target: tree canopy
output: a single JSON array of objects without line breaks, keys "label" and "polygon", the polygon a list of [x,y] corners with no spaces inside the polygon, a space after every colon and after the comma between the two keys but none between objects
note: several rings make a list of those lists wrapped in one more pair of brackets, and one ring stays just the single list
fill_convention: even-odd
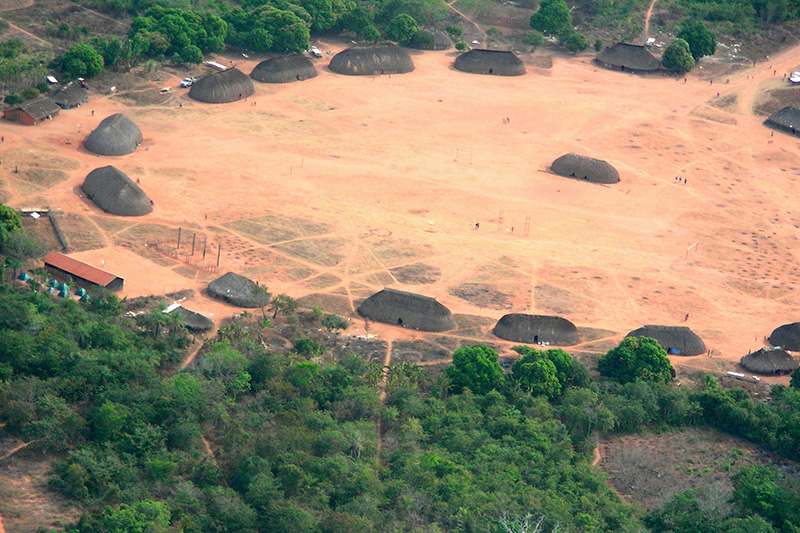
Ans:
[{"label": "tree canopy", "polygon": [[652,381],[665,383],[670,381],[674,376],[675,372],[666,355],[666,351],[654,339],[646,337],[627,337],[617,346],[598,359],[598,369],[602,375],[612,378],[622,383],[627,383],[635,381]]},{"label": "tree canopy", "polygon": [[685,73],[690,71],[695,65],[695,61],[692,55],[688,44],[685,40],[678,38],[673,41],[666,49],[662,57],[662,65],[668,70],[679,73]]},{"label": "tree canopy", "polygon": [[574,32],[571,14],[565,0],[543,0],[540,5],[539,10],[530,18],[530,25],[533,29],[552,36],[561,37],[566,37]]},{"label": "tree canopy", "polygon": [[460,392],[467,388],[478,394],[483,394],[497,387],[504,375],[498,361],[498,353],[484,345],[476,345],[471,347],[460,348],[453,353],[453,362],[447,371],[455,391]]},{"label": "tree canopy", "polygon": [[677,39],[682,39],[688,44],[691,54],[695,61],[705,56],[709,56],[714,54],[716,50],[716,37],[701,21],[690,21],[684,24],[677,36]]}]

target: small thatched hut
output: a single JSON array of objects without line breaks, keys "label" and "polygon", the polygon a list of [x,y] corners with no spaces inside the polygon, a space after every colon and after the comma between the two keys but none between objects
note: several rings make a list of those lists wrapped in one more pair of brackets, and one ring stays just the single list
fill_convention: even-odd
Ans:
[{"label": "small thatched hut", "polygon": [[206,103],[228,103],[240,100],[250,96],[254,93],[254,87],[250,78],[236,68],[230,68],[223,71],[216,72],[201,78],[194,83],[189,92],[189,96],[195,100]]},{"label": "small thatched hut", "polygon": [[453,317],[449,309],[432,298],[412,293],[387,288],[371,296],[358,307],[358,312],[361,316],[375,321],[423,331],[440,332],[452,329],[456,326]]},{"label": "small thatched hut", "polygon": [[490,50],[482,49],[473,49],[462,54],[457,57],[454,63],[454,68],[464,72],[479,74],[485,74],[501,76],[517,76],[524,75],[526,71],[524,64],[516,55],[509,51]]},{"label": "small thatched hut", "polygon": [[650,325],[646,325],[629,333],[626,337],[647,337],[655,339],[661,347],[665,349],[668,354],[692,356],[702,354],[706,352],[706,348],[703,340],[688,327],[674,326]]},{"label": "small thatched hut", "polygon": [[643,46],[620,42],[601,51],[596,57],[597,63],[607,68],[637,73],[643,73],[656,71],[660,69],[661,65],[660,61],[656,58]]},{"label": "small thatched hut", "polygon": [[335,73],[347,75],[403,74],[414,70],[413,62],[407,51],[391,43],[358,45],[342,51],[335,55],[328,66]]},{"label": "small thatched hut", "polygon": [[795,135],[800,135],[800,109],[789,106],[787,106],[769,115],[764,124],[769,127],[776,129]]},{"label": "small thatched hut", "polygon": [[752,372],[769,375],[779,375],[788,374],[792,372],[800,366],[798,360],[785,350],[779,347],[773,348],[765,348],[746,355],[741,358],[740,363],[744,368]]},{"label": "small thatched hut", "polygon": [[85,142],[86,149],[98,155],[113,156],[127,155],[133,152],[143,139],[142,132],[136,124],[122,114],[115,114],[104,119],[88,137]]},{"label": "small thatched hut", "polygon": [[172,312],[179,314],[183,322],[189,330],[197,332],[203,332],[208,331],[213,328],[214,324],[211,319],[199,313],[192,311],[180,306]]},{"label": "small thatched hut", "polygon": [[499,338],[514,342],[521,342],[531,344],[550,344],[560,346],[567,346],[576,344],[580,341],[576,326],[567,319],[556,316],[535,315],[514,313],[503,316],[494,327],[493,332]]},{"label": "small thatched hut", "polygon": [[619,172],[610,164],[605,161],[584,156],[572,153],[568,153],[558,158],[552,163],[551,168],[552,172],[561,176],[570,177],[585,180],[596,183],[609,184],[620,182]]},{"label": "small thatched hut", "polygon": [[99,207],[110,214],[122,216],[142,216],[152,212],[152,204],[146,193],[124,173],[111,165],[95,169],[88,174],[82,186],[83,193]]},{"label": "small thatched hut", "polygon": [[301,54],[290,54],[292,55],[274,57],[260,62],[254,69],[250,75],[252,79],[265,83],[287,83],[309,79],[317,76],[317,71],[312,61],[307,57]]},{"label": "small thatched hut", "polygon": [[264,291],[259,291],[258,285],[250,279],[232,272],[229,272],[208,284],[208,291],[211,296],[220,299],[237,306],[245,308],[257,308],[266,306],[269,302],[268,292]]},{"label": "small thatched hut", "polygon": [[785,349],[793,351],[800,351],[800,322],[785,324],[775,329],[768,338],[768,341],[774,346],[779,346]]}]

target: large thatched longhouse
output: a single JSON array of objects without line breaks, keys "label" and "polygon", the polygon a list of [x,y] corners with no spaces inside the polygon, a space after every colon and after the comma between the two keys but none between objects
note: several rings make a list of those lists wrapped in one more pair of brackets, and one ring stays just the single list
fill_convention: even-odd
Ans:
[{"label": "large thatched longhouse", "polygon": [[769,116],[763,123],[769,127],[795,135],[800,135],[800,109],[789,106],[787,106],[769,115]]},{"label": "large thatched longhouse", "polygon": [[596,58],[596,62],[602,66],[612,69],[637,73],[644,73],[658,71],[661,67],[660,61],[651,54],[644,46],[625,43],[618,43],[601,51]]},{"label": "large thatched longhouse", "polygon": [[407,51],[391,43],[382,43],[384,44],[357,45],[342,51],[335,55],[328,66],[335,73],[346,75],[403,74],[414,70],[413,62]]},{"label": "large thatched longhouse", "polygon": [[647,337],[655,339],[659,344],[669,354],[691,356],[703,354],[707,351],[703,340],[688,327],[674,326],[650,325],[646,325],[629,333],[626,337]]},{"label": "large thatched longhouse", "polygon": [[306,80],[317,76],[317,71],[311,59],[301,54],[292,54],[290,55],[274,57],[260,62],[253,70],[250,76],[254,80],[265,83],[287,83]]},{"label": "large thatched longhouse", "polygon": [[257,308],[266,306],[269,302],[269,294],[265,291],[260,291],[257,284],[250,279],[232,272],[229,272],[208,284],[208,293],[213,297],[243,308]]},{"label": "large thatched longhouse", "polygon": [[115,114],[105,118],[88,137],[85,142],[86,149],[98,155],[111,156],[118,156],[130,154],[140,145],[143,139],[142,132],[136,124],[122,114]]},{"label": "large thatched longhouse", "polygon": [[796,358],[780,347],[774,348],[765,348],[746,355],[741,358],[740,363],[744,368],[752,372],[769,375],[779,375],[788,374],[797,369],[800,364]]},{"label": "large thatched longhouse", "polygon": [[423,331],[438,332],[445,331],[455,328],[455,322],[449,309],[432,298],[408,292],[387,288],[371,296],[360,305],[357,311],[361,316],[375,321]]},{"label": "large thatched longhouse", "polygon": [[580,341],[576,326],[568,320],[557,316],[534,315],[513,313],[503,316],[494,327],[493,332],[499,338],[514,342],[521,342],[531,344],[550,344],[560,346],[567,346],[576,344]]},{"label": "large thatched longhouse", "polygon": [[773,331],[768,338],[769,343],[774,346],[778,346],[791,351],[800,351],[800,322],[794,322],[796,323],[785,324],[780,326]]},{"label": "large thatched longhouse", "polygon": [[458,56],[453,64],[455,69],[465,72],[479,74],[485,74],[501,76],[520,76],[526,73],[525,67],[521,60],[514,54],[509,51],[490,50],[480,49],[473,49]]},{"label": "large thatched longhouse", "polygon": [[223,71],[215,72],[196,81],[192,86],[188,94],[192,99],[206,103],[231,103],[248,97],[254,94],[254,87],[250,78],[236,68],[230,68]]},{"label": "large thatched longhouse", "polygon": [[88,174],[82,186],[83,193],[99,207],[110,214],[122,216],[142,216],[152,212],[152,203],[144,191],[125,174],[113,166],[106,166],[95,169]]},{"label": "large thatched longhouse", "polygon": [[607,184],[612,184],[620,181],[619,173],[612,165],[605,161],[584,156],[572,153],[568,153],[558,158],[552,163],[551,168],[552,172],[561,176],[570,177],[596,183]]}]

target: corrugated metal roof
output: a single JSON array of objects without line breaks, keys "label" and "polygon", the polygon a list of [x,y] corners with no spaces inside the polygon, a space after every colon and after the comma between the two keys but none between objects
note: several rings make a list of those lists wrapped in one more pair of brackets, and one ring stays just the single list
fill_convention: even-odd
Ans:
[{"label": "corrugated metal roof", "polygon": [[43,97],[36,100],[30,101],[23,104],[18,107],[19,109],[23,110],[37,120],[41,120],[45,118],[49,115],[54,115],[58,113],[60,109],[53,100],[48,97]]},{"label": "corrugated metal roof", "polygon": [[44,259],[45,265],[50,265],[75,276],[102,286],[106,286],[118,277],[112,274],[82,262],[58,252],[53,251],[47,254]]},{"label": "corrugated metal roof", "polygon": [[88,98],[88,91],[85,89],[74,83],[70,83],[57,91],[52,97],[53,101],[60,106],[73,106],[85,102]]}]

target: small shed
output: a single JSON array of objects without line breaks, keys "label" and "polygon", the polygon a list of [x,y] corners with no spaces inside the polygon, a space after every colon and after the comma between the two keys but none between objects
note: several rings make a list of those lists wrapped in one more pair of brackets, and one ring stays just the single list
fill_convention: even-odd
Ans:
[{"label": "small shed", "polygon": [[[122,290],[125,279],[58,252],[54,251],[47,254],[44,259],[44,268],[56,278],[64,281],[73,280],[77,286],[87,289],[100,286],[113,291]],[[60,287],[63,291],[66,286],[63,282]]]},{"label": "small shed", "polygon": [[78,84],[71,82],[54,93],[51,97],[56,104],[63,109],[69,109],[77,107],[88,101],[89,92]]},{"label": "small shed", "polygon": [[771,348],[764,348],[746,355],[741,358],[740,363],[743,367],[752,372],[767,375],[781,375],[791,373],[800,366],[800,362],[788,352],[780,347],[775,347]]},{"label": "small shed", "polygon": [[47,119],[50,119],[58,114],[61,108],[49,97],[43,97],[22,104],[4,112],[3,118],[13,121],[28,125],[36,125]]},{"label": "small shed", "polygon": [[789,106],[787,106],[769,115],[764,124],[769,127],[795,135],[800,135],[800,109]]}]

